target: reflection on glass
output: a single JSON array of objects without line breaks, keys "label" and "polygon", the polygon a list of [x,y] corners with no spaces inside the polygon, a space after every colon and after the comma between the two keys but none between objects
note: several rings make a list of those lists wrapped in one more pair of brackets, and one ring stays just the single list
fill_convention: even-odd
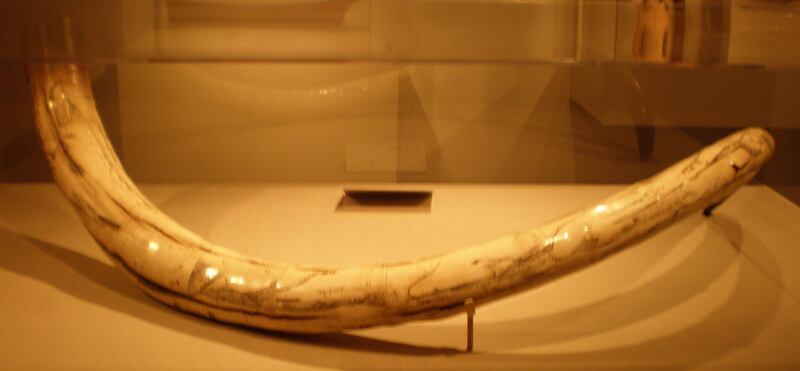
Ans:
[{"label": "reflection on glass", "polygon": [[166,18],[161,20],[160,24],[175,27],[261,27],[278,24],[286,26],[302,26],[317,25],[329,23],[341,23],[355,0],[317,0],[267,1],[237,0],[222,1],[214,0],[159,0],[157,9],[161,12],[160,16]]},{"label": "reflection on glass", "polygon": [[671,16],[672,0],[634,0],[637,10],[637,22],[634,33],[633,44],[633,55],[635,60],[645,62],[663,63],[668,61],[671,47],[672,31],[672,21]]}]

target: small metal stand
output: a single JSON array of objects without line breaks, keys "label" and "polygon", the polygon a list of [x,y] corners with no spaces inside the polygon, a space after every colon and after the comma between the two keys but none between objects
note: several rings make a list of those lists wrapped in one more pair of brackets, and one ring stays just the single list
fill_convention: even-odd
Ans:
[{"label": "small metal stand", "polygon": [[711,217],[713,214],[714,210],[722,204],[726,199],[723,199],[718,202],[711,205],[710,205],[703,210],[703,215],[706,217]]},{"label": "small metal stand", "polygon": [[467,320],[467,345],[466,352],[473,352],[473,337],[474,329],[473,318],[476,312],[474,299],[470,298],[466,300],[464,304],[466,308]]}]

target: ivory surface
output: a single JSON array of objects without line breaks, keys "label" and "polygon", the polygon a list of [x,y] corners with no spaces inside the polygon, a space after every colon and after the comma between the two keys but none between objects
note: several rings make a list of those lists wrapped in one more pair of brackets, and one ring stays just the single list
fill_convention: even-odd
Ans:
[{"label": "ivory surface", "polygon": [[755,127],[734,133],[659,173],[585,209],[543,225],[473,247],[405,262],[341,269],[293,266],[245,256],[204,240],[166,216],[144,197],[125,173],[108,140],[95,106],[85,68],[74,65],[36,65],[28,68],[39,135],[59,188],[72,204],[90,233],[115,264],[150,296],[170,306],[216,320],[279,331],[307,333],[331,332],[424,319],[439,318],[463,312],[466,299],[473,299],[477,305],[544,283],[597,261],[666,226],[685,215],[718,204],[752,178],[773,153],[774,141],[766,131]]}]

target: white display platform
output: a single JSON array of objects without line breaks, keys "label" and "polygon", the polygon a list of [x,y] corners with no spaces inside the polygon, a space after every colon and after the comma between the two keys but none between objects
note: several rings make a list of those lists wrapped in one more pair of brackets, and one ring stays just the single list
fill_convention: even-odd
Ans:
[{"label": "white display platform", "polygon": [[[733,196],[708,219],[698,213],[592,267],[533,290],[478,308],[475,320],[475,353],[464,353],[466,318],[462,317],[322,336],[285,335],[231,326],[177,312],[148,298],[115,270],[78,221],[69,204],[52,184],[0,184],[0,329],[0,364],[2,369],[210,369],[506,369],[590,368],[798,369],[800,359],[800,209],[765,186],[748,186]],[[143,186],[143,192],[168,214],[203,237],[251,255],[307,265],[345,266],[395,261],[468,246],[531,227],[587,205],[617,191],[623,186],[455,185],[413,186],[434,191],[430,207],[338,207],[343,185],[193,185]]]}]

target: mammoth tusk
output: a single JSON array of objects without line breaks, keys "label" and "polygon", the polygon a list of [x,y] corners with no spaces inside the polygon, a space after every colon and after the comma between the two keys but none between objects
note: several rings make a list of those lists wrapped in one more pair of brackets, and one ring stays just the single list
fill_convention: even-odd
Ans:
[{"label": "mammoth tusk", "polygon": [[476,246],[404,263],[340,269],[298,267],[245,256],[209,242],[186,230],[155,207],[130,181],[107,138],[96,109],[86,69],[75,65],[37,65],[28,67],[38,132],[57,184],[78,213],[89,232],[120,269],[154,299],[181,310],[221,321],[273,330],[304,333],[331,332],[424,319],[439,318],[462,312],[466,299],[481,304],[542,283],[598,261],[688,214],[717,204],[751,179],[770,156],[775,146],[772,138],[764,129],[749,128],[730,135],[648,179],[583,210],[538,227]]}]

